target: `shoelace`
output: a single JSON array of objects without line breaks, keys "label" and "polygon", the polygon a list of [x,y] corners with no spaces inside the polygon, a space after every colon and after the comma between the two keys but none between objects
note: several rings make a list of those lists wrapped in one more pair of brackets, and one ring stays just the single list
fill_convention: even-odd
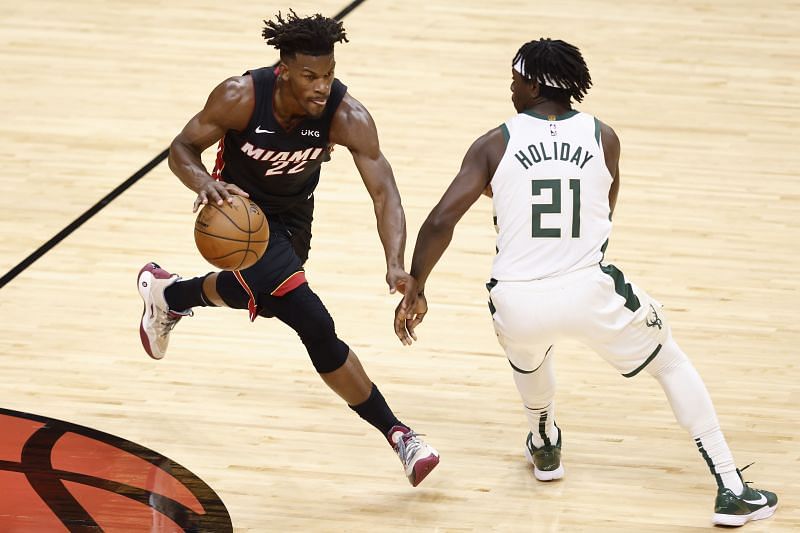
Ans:
[{"label": "shoelace", "polygon": [[745,466],[740,469],[738,469],[739,475],[746,487],[752,482],[746,481],[743,479],[742,472],[754,464],[756,462],[751,462]]},{"label": "shoelace", "polygon": [[168,314],[166,319],[160,323],[162,330],[160,333],[162,335],[168,334],[175,326],[182,316],[173,316]]},{"label": "shoelace", "polygon": [[185,316],[193,316],[193,311],[190,310],[184,314],[185,313],[176,313],[172,311],[168,311],[165,315],[165,319],[159,323],[162,329],[160,335],[165,335],[171,332],[179,320]]},{"label": "shoelace", "polygon": [[409,459],[413,458],[415,455],[424,445],[421,440],[416,437],[420,436],[412,430],[406,433],[399,438],[396,444],[397,448],[396,449],[399,456],[405,465],[408,463]]}]

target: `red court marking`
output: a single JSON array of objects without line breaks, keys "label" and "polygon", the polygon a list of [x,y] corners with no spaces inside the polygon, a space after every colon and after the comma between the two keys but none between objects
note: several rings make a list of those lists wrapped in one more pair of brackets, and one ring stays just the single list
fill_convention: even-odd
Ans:
[{"label": "red court marking", "polygon": [[146,461],[125,451],[104,443],[73,433],[66,433],[54,446],[51,454],[53,469],[84,474],[125,484],[153,492],[171,498],[201,515],[206,514],[203,506],[190,491],[170,474]]},{"label": "red court marking", "polygon": [[184,529],[180,527],[174,522],[157,511],[143,504],[120,495],[86,485],[65,481],[64,483],[67,488],[105,533],[184,533]]},{"label": "red court marking", "polygon": [[6,471],[0,471],[0,485],[3,489],[3,493],[0,497],[0,531],[4,532],[25,533],[68,533],[68,529],[63,525],[61,520],[55,516],[47,505],[34,490],[23,473]]},{"label": "red court marking", "polygon": [[9,461],[17,463],[21,463],[21,453],[23,446],[33,433],[44,425],[42,422],[24,419],[0,414],[0,460],[5,461]]}]

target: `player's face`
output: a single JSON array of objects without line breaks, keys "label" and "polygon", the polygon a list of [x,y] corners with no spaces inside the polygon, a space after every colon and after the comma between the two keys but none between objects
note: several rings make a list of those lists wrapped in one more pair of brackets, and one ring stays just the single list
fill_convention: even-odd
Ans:
[{"label": "player's face", "polygon": [[314,56],[297,53],[294,58],[281,65],[286,67],[282,74],[288,82],[293,96],[306,115],[317,118],[322,115],[329,96],[334,78],[335,59],[333,53],[321,56]]},{"label": "player's face", "polygon": [[521,112],[530,107],[531,95],[531,88],[530,83],[523,78],[517,71],[512,68],[512,81],[511,86],[512,98],[512,102],[517,112]]}]

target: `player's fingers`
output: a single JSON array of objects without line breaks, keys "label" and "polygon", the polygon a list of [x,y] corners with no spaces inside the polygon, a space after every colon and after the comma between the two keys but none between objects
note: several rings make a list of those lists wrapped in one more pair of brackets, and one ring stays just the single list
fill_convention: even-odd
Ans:
[{"label": "player's fingers", "polygon": [[228,191],[229,185],[220,183],[221,187],[218,188],[218,193],[221,198],[217,205],[222,205],[223,202],[227,202],[232,205],[233,199],[232,195]]},{"label": "player's fingers", "polygon": [[405,295],[407,291],[407,283],[405,279],[400,279],[395,285],[395,291],[400,293],[401,294]]},{"label": "player's fingers", "polygon": [[406,338],[407,334],[405,328],[405,316],[406,312],[403,300],[397,306],[395,310],[395,314],[394,321],[393,325],[395,333],[398,338],[405,346],[406,342]]},{"label": "player's fingers", "polygon": [[417,341],[417,336],[414,329],[418,326],[422,319],[414,318],[405,321],[405,327],[407,331],[409,336],[415,341]]},{"label": "player's fingers", "polygon": [[415,324],[414,325],[414,320],[406,320],[405,322],[405,326],[409,336],[414,340],[412,341],[417,341],[417,337],[414,330]]},{"label": "player's fingers", "polygon": [[416,296],[412,293],[407,292],[404,296],[403,302],[405,303],[405,317],[407,320],[413,318],[415,314],[414,310],[416,306]]},{"label": "player's fingers", "polygon": [[193,207],[193,213],[197,211],[200,206],[203,205],[207,204],[208,200],[205,191],[201,191],[198,195],[194,202]]},{"label": "player's fingers", "polygon": [[415,329],[418,325],[422,323],[423,319],[424,319],[425,313],[417,313],[409,322],[408,320],[407,328],[412,335]]},{"label": "player's fingers", "polygon": [[394,324],[395,333],[403,345],[409,345],[410,343],[407,331],[406,330],[404,314],[400,313],[399,308],[396,314]]},{"label": "player's fingers", "polygon": [[226,189],[233,194],[245,197],[249,197],[249,194],[237,186],[233,184],[226,184]]},{"label": "player's fingers", "polygon": [[207,202],[212,202],[218,205],[222,205],[223,201],[222,197],[221,197],[219,192],[217,191],[215,187],[210,187],[208,191],[206,192],[207,196]]}]

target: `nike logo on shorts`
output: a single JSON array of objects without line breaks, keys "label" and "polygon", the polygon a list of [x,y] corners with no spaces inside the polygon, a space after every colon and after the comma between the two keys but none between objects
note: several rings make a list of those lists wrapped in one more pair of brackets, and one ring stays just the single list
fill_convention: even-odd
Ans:
[{"label": "nike logo on shorts", "polygon": [[256,127],[255,132],[255,133],[259,134],[262,133],[266,133],[270,134],[275,133],[274,131],[265,129],[261,129],[260,125]]}]

